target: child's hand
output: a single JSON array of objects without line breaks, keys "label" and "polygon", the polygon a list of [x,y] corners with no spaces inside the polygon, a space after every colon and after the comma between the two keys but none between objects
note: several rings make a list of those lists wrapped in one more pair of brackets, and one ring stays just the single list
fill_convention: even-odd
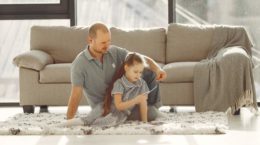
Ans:
[{"label": "child's hand", "polygon": [[147,102],[148,96],[148,95],[144,93],[145,94],[141,94],[136,97],[137,98],[137,102],[142,103],[143,102]]}]

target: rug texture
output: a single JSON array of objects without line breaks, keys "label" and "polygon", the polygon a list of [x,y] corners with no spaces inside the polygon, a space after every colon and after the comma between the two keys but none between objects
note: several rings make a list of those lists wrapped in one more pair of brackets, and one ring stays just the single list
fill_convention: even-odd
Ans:
[{"label": "rug texture", "polygon": [[[146,123],[143,123],[139,121],[128,121],[123,124],[113,127],[98,127],[84,126],[62,127],[57,127],[58,124],[66,121],[66,117],[65,113],[63,114],[51,113],[29,114],[18,114],[14,116],[3,122],[0,122],[0,135],[147,135],[180,134],[222,134],[227,132],[228,126],[228,122],[227,115],[222,112],[214,112],[210,111],[208,112],[198,113],[194,112],[190,113],[186,112],[182,113],[166,113],[168,117],[166,118],[158,118],[157,120]],[[78,114],[76,117],[84,116],[84,114]]]}]

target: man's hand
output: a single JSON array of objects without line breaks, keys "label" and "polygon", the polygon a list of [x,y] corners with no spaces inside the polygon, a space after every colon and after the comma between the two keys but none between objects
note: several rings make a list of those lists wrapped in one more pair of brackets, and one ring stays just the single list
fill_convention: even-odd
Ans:
[{"label": "man's hand", "polygon": [[71,94],[68,104],[67,115],[67,119],[71,119],[74,118],[76,112],[79,105],[80,99],[81,101],[82,93],[83,88],[80,86],[72,86]]},{"label": "man's hand", "polygon": [[156,74],[156,78],[158,81],[163,80],[167,77],[167,75],[165,71],[161,69],[159,65],[152,59],[149,57],[144,55],[144,57],[146,61],[150,68],[150,70],[154,71]]},{"label": "man's hand", "polygon": [[158,81],[166,79],[167,75],[165,71],[161,69],[158,69],[156,72],[156,78]]}]

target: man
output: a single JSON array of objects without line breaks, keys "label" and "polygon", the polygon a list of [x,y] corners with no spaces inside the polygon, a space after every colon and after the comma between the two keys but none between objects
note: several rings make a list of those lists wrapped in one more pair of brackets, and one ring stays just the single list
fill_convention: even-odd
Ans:
[{"label": "man", "polygon": [[[127,56],[128,51],[122,48],[114,46],[110,46],[111,39],[111,35],[109,30],[105,24],[99,23],[94,23],[89,29],[89,34],[87,39],[88,45],[85,50],[80,53],[72,63],[71,72],[71,77],[72,87],[71,94],[68,105],[67,115],[67,119],[72,119],[76,112],[83,93],[92,109],[98,104],[104,101],[106,89],[111,81],[114,74],[119,67],[124,61],[126,54]],[[147,83],[148,87],[151,89],[158,85],[158,82],[155,80],[161,80],[166,78],[166,72],[161,69],[150,57],[144,56],[146,60],[150,70],[147,69],[143,74],[143,78]],[[148,120],[153,120],[157,117],[159,112],[157,107],[160,107],[159,86],[156,90],[151,92],[148,97]],[[139,115],[139,111],[135,108],[136,111],[130,115],[129,119],[137,119]]]}]

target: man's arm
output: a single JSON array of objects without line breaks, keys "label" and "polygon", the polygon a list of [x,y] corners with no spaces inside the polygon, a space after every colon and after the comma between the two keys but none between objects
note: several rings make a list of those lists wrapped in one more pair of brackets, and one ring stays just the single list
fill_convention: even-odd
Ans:
[{"label": "man's arm", "polygon": [[151,70],[156,73],[157,77],[156,76],[157,80],[162,80],[166,78],[167,76],[166,72],[160,68],[160,66],[151,58],[147,56],[143,55],[146,61],[149,66],[150,70]]},{"label": "man's arm", "polygon": [[72,86],[71,94],[68,105],[67,115],[67,119],[72,119],[74,117],[79,105],[80,99],[81,101],[82,93],[82,86]]}]

